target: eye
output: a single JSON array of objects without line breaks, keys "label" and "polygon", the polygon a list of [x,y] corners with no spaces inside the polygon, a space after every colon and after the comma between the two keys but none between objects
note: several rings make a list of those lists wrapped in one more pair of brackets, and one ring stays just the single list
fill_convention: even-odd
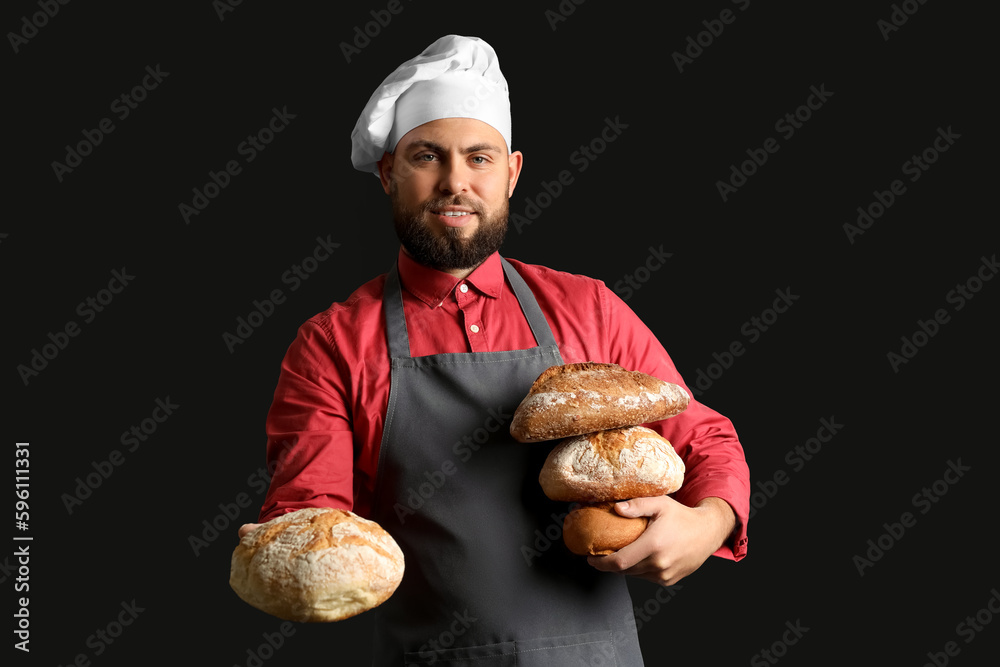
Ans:
[{"label": "eye", "polygon": [[488,162],[488,158],[484,156],[475,156],[471,158],[474,164],[479,165],[483,165]]},{"label": "eye", "polygon": [[418,155],[417,160],[423,162],[428,162],[432,161],[437,158],[434,154],[428,153]]}]

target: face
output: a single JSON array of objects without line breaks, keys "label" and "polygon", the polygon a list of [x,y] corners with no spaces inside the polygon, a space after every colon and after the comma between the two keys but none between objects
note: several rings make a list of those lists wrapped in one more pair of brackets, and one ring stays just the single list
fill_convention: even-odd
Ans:
[{"label": "face", "polygon": [[392,154],[386,154],[380,164],[380,177],[385,191],[391,198],[395,228],[405,251],[422,264],[457,275],[471,271],[501,246],[506,232],[509,203],[520,171],[522,159],[520,152],[508,154],[503,136],[489,125],[474,119],[455,118],[436,120],[417,127],[402,137]]}]

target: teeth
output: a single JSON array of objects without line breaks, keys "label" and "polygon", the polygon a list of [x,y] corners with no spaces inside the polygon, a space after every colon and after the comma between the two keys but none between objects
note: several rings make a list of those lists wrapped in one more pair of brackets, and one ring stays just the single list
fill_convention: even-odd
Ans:
[{"label": "teeth", "polygon": [[450,217],[459,217],[470,214],[468,213],[470,212],[453,211],[445,211],[438,214]]}]

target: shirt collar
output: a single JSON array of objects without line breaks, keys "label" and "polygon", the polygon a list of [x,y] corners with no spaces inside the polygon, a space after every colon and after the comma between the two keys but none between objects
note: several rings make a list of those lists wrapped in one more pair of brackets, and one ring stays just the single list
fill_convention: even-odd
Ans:
[{"label": "shirt collar", "polygon": [[401,285],[408,291],[430,307],[437,307],[451,294],[459,283],[467,283],[484,295],[493,298],[498,298],[502,290],[504,279],[503,269],[498,251],[492,254],[466,278],[458,279],[450,274],[420,264],[400,249],[398,256],[398,269]]}]

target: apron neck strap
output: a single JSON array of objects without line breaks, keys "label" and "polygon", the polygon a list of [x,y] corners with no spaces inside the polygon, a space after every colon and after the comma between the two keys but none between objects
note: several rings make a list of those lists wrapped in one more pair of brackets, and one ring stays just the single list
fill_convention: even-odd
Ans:
[{"label": "apron neck strap", "polygon": [[506,259],[501,258],[502,265],[506,276],[518,300],[520,306],[532,331],[538,346],[556,346],[556,342],[549,326],[532,292],[522,277]]}]

